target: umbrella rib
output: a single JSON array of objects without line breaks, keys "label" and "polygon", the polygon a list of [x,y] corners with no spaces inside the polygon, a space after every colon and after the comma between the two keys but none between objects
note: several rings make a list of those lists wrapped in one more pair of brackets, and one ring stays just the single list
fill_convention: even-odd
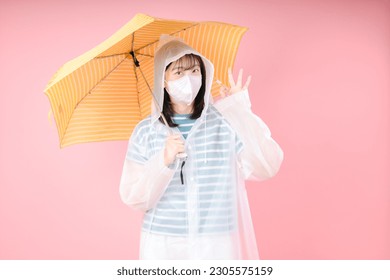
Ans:
[{"label": "umbrella rib", "polygon": [[115,70],[127,59],[128,55],[126,56],[110,71],[95,84],[96,85],[87,92],[89,93],[85,95],[76,105],[76,106],[88,95],[105,79]]},{"label": "umbrella rib", "polygon": [[[104,56],[95,57],[94,59],[103,59],[113,57],[124,55],[128,55],[130,53],[128,52],[124,52],[126,53],[121,53],[115,54]],[[138,53],[137,54],[137,55],[141,55],[151,57],[155,57],[153,56],[148,54]]]},{"label": "umbrella rib", "polygon": [[[139,86],[138,88],[139,82],[138,75],[136,69],[136,65],[133,63],[132,62],[134,74],[136,81],[136,89],[138,94],[137,95],[138,108],[140,109],[139,114],[142,115],[141,112],[141,104],[139,99],[140,97],[140,93]],[[130,56],[128,53],[126,57],[130,57]]]},{"label": "umbrella rib", "polygon": [[[66,135],[66,132],[69,126],[69,124],[71,120],[74,113],[74,112],[81,101],[82,102],[85,98],[85,97],[89,95],[94,89],[99,84],[115,70],[127,59],[128,55],[124,57],[123,60],[119,63],[110,71],[101,79],[95,84],[93,88],[91,88],[85,96],[81,99],[80,100],[75,106],[71,116],[64,131],[64,134],[62,135]],[[62,146],[62,143],[61,144]]]},{"label": "umbrella rib", "polygon": [[153,58],[154,56],[148,54],[138,53],[136,54],[139,55],[150,57]]},{"label": "umbrella rib", "polygon": [[122,55],[126,55],[129,53],[127,52],[125,53],[121,53],[109,55],[96,57],[93,59],[103,59],[111,57],[114,57]]},{"label": "umbrella rib", "polygon": [[[169,34],[169,35],[173,35],[183,31],[187,29],[193,28],[194,27],[200,24],[198,23],[196,23],[190,26],[177,31]],[[133,51],[136,52],[137,52],[149,46],[156,44],[158,41],[159,43],[159,39],[155,41],[143,46],[136,50]]]},{"label": "umbrella rib", "polygon": [[133,65],[133,69],[136,80],[136,86],[138,94],[137,97],[138,107],[140,110],[140,116],[141,114],[141,104],[139,99],[140,97],[140,91],[138,85],[139,84],[138,81],[139,81],[136,69],[139,65],[138,61],[136,65],[135,57],[133,57],[134,55],[133,50],[134,42],[135,32],[133,32],[132,37],[131,50],[128,54],[127,56],[132,53],[133,61],[135,63],[131,64]]}]

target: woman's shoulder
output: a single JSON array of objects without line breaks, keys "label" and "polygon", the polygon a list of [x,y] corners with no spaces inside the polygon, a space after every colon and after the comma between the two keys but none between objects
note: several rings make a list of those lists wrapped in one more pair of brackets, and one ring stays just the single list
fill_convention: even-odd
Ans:
[{"label": "woman's shoulder", "polygon": [[211,104],[210,104],[208,108],[208,116],[207,121],[213,121],[225,124],[229,124],[229,123],[223,115],[216,107]]},{"label": "woman's shoulder", "polygon": [[207,114],[211,117],[217,118],[222,120],[223,118],[224,120],[223,116],[216,108],[213,104],[209,104],[207,111]]},{"label": "woman's shoulder", "polygon": [[149,131],[149,129],[151,126],[151,115],[149,115],[137,123],[133,130],[132,135],[132,137],[142,136],[147,131]]},{"label": "woman's shoulder", "polygon": [[229,122],[217,108],[211,104],[210,104],[208,108],[208,113],[207,122],[214,123],[218,123],[219,125],[220,126],[228,128],[231,132],[235,133],[235,131]]},{"label": "woman's shoulder", "polygon": [[151,116],[150,114],[144,118],[140,121],[138,123],[136,126],[137,127],[141,127],[150,126],[151,124]]}]

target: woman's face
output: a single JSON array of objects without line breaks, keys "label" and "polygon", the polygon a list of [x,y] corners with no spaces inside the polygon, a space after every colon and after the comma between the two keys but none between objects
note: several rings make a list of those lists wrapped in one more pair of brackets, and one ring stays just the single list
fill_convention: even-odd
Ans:
[{"label": "woman's face", "polygon": [[[170,65],[165,72],[165,80],[167,81],[171,81],[176,80],[181,78],[185,75],[190,75],[201,76],[201,69],[199,63],[196,59],[192,59],[186,56],[184,56],[179,59],[171,63]],[[167,86],[166,84],[165,82],[165,86]]]},{"label": "woman's face", "polygon": [[[203,68],[201,57],[189,54],[191,55],[185,55],[168,65],[164,74],[164,86],[169,95],[171,95],[170,101],[174,107],[173,110],[181,113],[185,112],[194,107],[196,97],[202,87],[202,71],[201,64]],[[172,85],[169,83],[173,83],[170,91],[169,87]],[[181,80],[176,82],[176,80]]]}]

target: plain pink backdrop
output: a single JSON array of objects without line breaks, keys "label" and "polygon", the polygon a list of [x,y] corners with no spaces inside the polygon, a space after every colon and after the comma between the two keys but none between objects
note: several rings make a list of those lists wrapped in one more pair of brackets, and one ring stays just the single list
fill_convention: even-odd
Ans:
[{"label": "plain pink backdrop", "polygon": [[223,21],[249,27],[240,45],[234,70],[235,76],[241,66],[245,76],[253,74],[250,90],[253,111],[267,123],[274,138],[285,152],[285,160],[277,176],[262,183],[246,182],[261,259],[390,259],[390,45],[390,4],[387,0],[347,1],[272,0],[198,1],[75,1],[17,1],[7,0],[0,3],[0,80],[1,84],[0,123],[0,259],[137,259],[140,227],[142,215],[123,204],[119,196],[119,183],[128,141],[119,141],[82,144],[60,149],[56,127],[48,122],[49,101],[43,92],[45,85],[62,64],[101,43],[139,12],[162,18],[201,21]]}]

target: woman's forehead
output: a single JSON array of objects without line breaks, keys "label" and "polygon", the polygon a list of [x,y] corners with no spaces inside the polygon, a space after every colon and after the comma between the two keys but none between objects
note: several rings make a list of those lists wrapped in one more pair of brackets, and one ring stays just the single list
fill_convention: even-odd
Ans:
[{"label": "woman's forehead", "polygon": [[189,69],[194,67],[195,66],[200,66],[200,64],[198,60],[195,56],[190,55],[185,55],[173,62],[172,63],[170,67],[172,69],[178,68],[183,69]]}]

